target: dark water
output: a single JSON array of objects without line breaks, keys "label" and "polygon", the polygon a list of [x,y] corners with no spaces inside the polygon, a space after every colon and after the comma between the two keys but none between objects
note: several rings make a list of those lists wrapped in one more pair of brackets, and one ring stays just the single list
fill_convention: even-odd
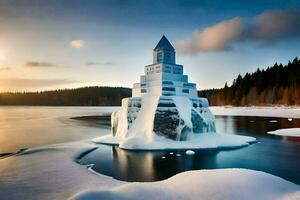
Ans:
[{"label": "dark water", "polygon": [[[208,169],[231,168],[244,168],[262,171],[278,176],[295,183],[300,184],[300,138],[276,136],[267,134],[266,132],[282,128],[300,127],[300,119],[294,119],[290,122],[287,118],[249,117],[216,116],[216,123],[218,132],[229,134],[233,134],[253,136],[257,138],[258,142],[247,147],[233,150],[199,150],[193,155],[186,155],[184,151],[156,151],[152,152],[146,151],[131,151],[119,149],[117,146],[99,145],[99,148],[87,154],[80,160],[81,164],[94,164],[92,169],[100,173],[125,181],[153,181],[162,180],[181,172],[189,170]],[[274,120],[278,122],[271,122]]]}]

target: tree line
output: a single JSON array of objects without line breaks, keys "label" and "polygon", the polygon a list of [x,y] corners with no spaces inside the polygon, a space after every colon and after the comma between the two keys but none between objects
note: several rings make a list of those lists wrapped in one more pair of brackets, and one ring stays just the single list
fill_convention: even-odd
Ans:
[{"label": "tree line", "polygon": [[240,75],[235,79],[230,87],[229,87],[226,82],[224,87],[220,89],[212,89],[199,91],[199,95],[208,98],[210,104],[219,106],[224,105],[242,106],[261,105],[300,105],[300,60],[296,57],[286,65],[276,63],[271,67],[261,70],[258,68],[256,72],[252,73],[246,73],[243,77]]},{"label": "tree line", "polygon": [[119,106],[121,103],[121,99],[127,97],[131,96],[131,88],[115,87],[82,87],[84,88],[70,89],[65,89],[49,91],[35,92],[6,92],[0,93],[0,105],[29,105],[52,106]]},{"label": "tree line", "polygon": [[[240,75],[234,80],[231,86],[228,86],[226,82],[224,88],[203,90],[198,92],[199,96],[208,98],[210,104],[219,106],[224,105],[242,106],[257,105],[300,105],[300,60],[296,57],[293,61],[289,61],[287,65],[278,64],[276,63],[271,67],[261,70],[258,68],[256,72],[252,73],[246,73],[243,77]],[[6,92],[0,93],[0,105],[30,105],[53,106],[120,106],[122,98],[131,96],[131,89],[122,87],[99,87],[86,87],[74,89],[66,89],[49,91],[35,92]]]}]

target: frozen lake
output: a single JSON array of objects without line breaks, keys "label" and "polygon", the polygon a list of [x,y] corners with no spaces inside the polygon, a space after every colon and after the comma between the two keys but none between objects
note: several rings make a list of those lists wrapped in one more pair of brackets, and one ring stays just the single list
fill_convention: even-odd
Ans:
[{"label": "frozen lake", "polygon": [[108,129],[99,130],[99,125],[96,123],[91,123],[88,121],[70,119],[73,117],[82,116],[88,116],[103,115],[111,112],[117,109],[116,107],[53,107],[31,106],[0,106],[0,153],[14,152],[20,150],[18,149],[36,147],[50,144],[68,142],[94,138],[102,134],[107,134],[111,131]]},{"label": "frozen lake", "polygon": [[[199,169],[240,168],[254,169],[267,172],[281,177],[295,183],[300,184],[300,171],[297,166],[300,166],[300,138],[276,136],[267,134],[268,131],[284,128],[300,127],[300,119],[288,120],[288,111],[284,111],[284,117],[279,118],[275,117],[233,116],[216,115],[216,123],[218,132],[229,134],[236,134],[252,136],[258,138],[258,143],[249,146],[244,148],[232,150],[206,150],[196,151],[195,155],[186,155],[184,151],[172,151],[141,152],[126,151],[111,146],[99,145],[99,148],[82,158],[81,162],[85,164],[95,164],[93,168],[94,170],[103,174],[108,175],[120,180],[133,181],[150,181],[161,180],[183,171]],[[116,107],[57,107],[5,106],[0,108],[0,153],[15,152],[23,148],[28,148],[52,144],[89,139],[110,133],[110,128],[102,125],[95,120],[76,120],[70,118],[81,116],[96,116],[108,114],[117,109]],[[272,116],[276,115],[276,111],[272,111]],[[231,111],[229,115],[235,115]]]}]

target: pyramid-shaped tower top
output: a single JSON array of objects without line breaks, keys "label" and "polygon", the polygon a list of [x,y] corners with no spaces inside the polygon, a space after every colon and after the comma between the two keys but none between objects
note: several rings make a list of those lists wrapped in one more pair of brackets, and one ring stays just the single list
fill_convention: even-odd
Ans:
[{"label": "pyramid-shaped tower top", "polygon": [[164,34],[154,49],[154,51],[165,50],[173,51],[175,50],[171,43],[169,41],[165,36]]}]

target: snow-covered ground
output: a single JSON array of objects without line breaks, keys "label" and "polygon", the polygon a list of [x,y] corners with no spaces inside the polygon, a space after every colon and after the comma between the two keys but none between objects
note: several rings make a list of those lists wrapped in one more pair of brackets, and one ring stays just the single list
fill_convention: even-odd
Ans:
[{"label": "snow-covered ground", "polygon": [[300,118],[300,107],[249,107],[240,107],[220,106],[211,106],[210,109],[214,115],[236,116],[253,116],[270,117],[274,117],[293,118]]},{"label": "snow-covered ground", "polygon": [[290,183],[280,178],[261,172],[243,169],[223,169],[221,170],[202,170],[185,172],[174,176],[169,179],[163,181],[151,183],[128,183],[121,186],[115,187],[108,190],[95,190],[85,191],[76,195],[73,199],[82,200],[100,199],[111,200],[126,200],[133,199],[154,200],[152,199],[161,200],[169,199],[184,200],[237,200],[250,200],[254,199],[259,200],[276,200],[283,199],[295,200],[300,198],[300,190],[299,186]]},{"label": "snow-covered ground", "polygon": [[0,197],[11,200],[18,199],[49,199],[49,200],[74,198],[77,199],[182,199],[220,199],[224,200],[243,199],[262,199],[264,200],[289,199],[293,200],[300,199],[300,186],[297,185],[275,176],[264,173],[251,170],[239,169],[202,170],[186,172],[179,174],[164,181],[148,183],[130,183],[119,181],[104,175],[94,173],[90,171],[84,166],[78,164],[74,161],[76,157],[85,151],[95,148],[94,144],[87,142],[76,142],[26,150],[22,155],[0,159]]},{"label": "snow-covered ground", "polygon": [[31,199],[42,200],[46,199],[53,200],[59,200],[66,199],[78,192],[89,189],[108,189],[122,184],[122,182],[113,179],[109,177],[100,175],[98,176],[92,173],[85,167],[76,163],[75,158],[83,152],[95,147],[94,144],[86,142],[76,142],[74,143],[68,143],[26,150],[23,154],[2,159],[0,159],[0,199],[18,200],[22,199],[31,200]]},{"label": "snow-covered ground", "polygon": [[289,136],[300,137],[300,128],[290,128],[286,129],[280,129],[273,131],[269,131],[268,134],[278,135],[283,136]]},{"label": "snow-covered ground", "polygon": [[247,136],[231,135],[222,134],[214,133],[210,133],[194,134],[190,140],[184,141],[177,141],[165,138],[161,136],[156,136],[153,132],[154,138],[155,136],[154,142],[149,142],[143,138],[135,137],[126,139],[114,137],[110,135],[108,135],[93,139],[94,143],[111,144],[118,144],[120,148],[126,149],[145,150],[181,149],[211,149],[234,148],[246,146],[250,143],[256,141],[256,138]]}]

